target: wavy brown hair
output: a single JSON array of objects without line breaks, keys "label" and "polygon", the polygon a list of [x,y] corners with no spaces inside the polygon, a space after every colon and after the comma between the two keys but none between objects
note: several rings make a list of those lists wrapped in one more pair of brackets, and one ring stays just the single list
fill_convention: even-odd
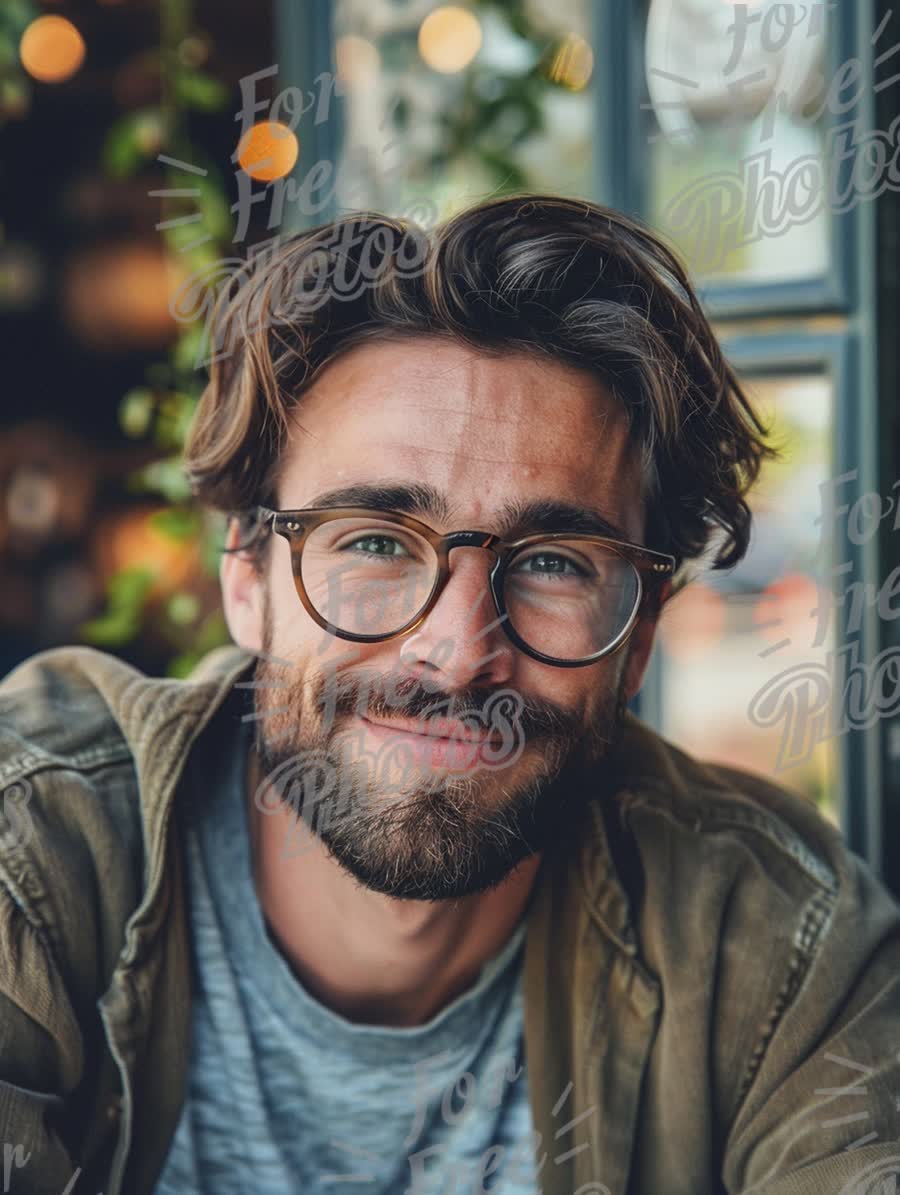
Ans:
[{"label": "wavy brown hair", "polygon": [[340,353],[367,340],[426,334],[457,339],[490,353],[529,352],[584,369],[607,386],[623,408],[642,469],[646,546],[674,555],[680,564],[703,555],[717,534],[713,568],[731,567],[746,553],[752,518],[745,498],[766,458],[779,455],[719,346],[681,262],[650,229],[637,220],[591,202],[548,195],[521,195],[480,202],[431,229],[371,212],[358,212],[286,239],[266,253],[255,252],[227,282],[214,309],[210,343],[216,350],[186,446],[186,468],[193,492],[200,503],[238,517],[244,530],[238,548],[255,547],[260,562],[266,541],[254,542],[252,512],[257,503],[274,507],[289,415],[321,371]]}]

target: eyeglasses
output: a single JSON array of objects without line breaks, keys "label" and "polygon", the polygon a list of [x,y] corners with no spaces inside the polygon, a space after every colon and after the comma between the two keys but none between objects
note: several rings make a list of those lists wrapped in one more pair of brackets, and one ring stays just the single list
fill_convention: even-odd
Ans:
[{"label": "eyeglasses", "polygon": [[586,666],[616,651],[631,634],[647,595],[675,571],[676,558],[626,541],[586,533],[535,533],[509,542],[484,531],[462,530],[443,535],[416,518],[404,514],[361,507],[315,508],[276,511],[259,505],[257,534],[266,526],[288,540],[297,595],[313,621],[336,637],[357,642],[379,642],[405,635],[417,628],[434,608],[450,576],[450,552],[455,548],[472,547],[490,550],[496,558],[489,575],[489,586],[499,622],[510,641],[534,660],[560,667]]}]

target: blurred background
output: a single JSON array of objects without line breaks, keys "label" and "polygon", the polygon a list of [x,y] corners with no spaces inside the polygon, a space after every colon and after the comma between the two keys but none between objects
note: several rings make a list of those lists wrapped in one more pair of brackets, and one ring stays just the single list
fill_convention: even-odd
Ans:
[{"label": "blurred background", "polygon": [[[846,651],[868,662],[897,647],[893,610],[877,601],[898,562],[891,487],[900,474],[896,420],[898,247],[896,140],[900,23],[880,0],[794,5],[712,0],[476,0],[452,6],[414,0],[141,0],[3,0],[0,9],[0,304],[4,353],[0,439],[0,674],[41,649],[64,643],[89,643],[159,675],[185,676],[204,653],[229,639],[219,605],[217,565],[222,526],[191,506],[178,458],[204,380],[205,322],[216,281],[269,241],[362,206],[431,223],[486,196],[525,189],[588,197],[648,220],[685,259],[726,351],[785,450],[754,491],[755,532],[747,557],[729,573],[703,571],[666,610],[638,713],[697,756],[769,775],[813,800],[896,888],[900,842],[900,721],[885,694],[876,718],[828,735],[846,691]],[[811,694],[819,694],[807,743],[787,742]],[[828,596],[852,582],[863,596],[854,615]]]}]

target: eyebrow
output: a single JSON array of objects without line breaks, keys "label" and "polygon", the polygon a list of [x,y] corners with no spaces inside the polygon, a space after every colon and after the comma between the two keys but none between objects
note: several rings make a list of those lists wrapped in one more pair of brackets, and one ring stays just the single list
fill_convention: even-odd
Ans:
[{"label": "eyebrow", "polygon": [[[598,510],[550,498],[528,501],[514,501],[504,504],[492,521],[496,529],[494,533],[507,540],[537,532],[571,531],[610,537],[627,542],[628,538],[621,529]],[[425,484],[357,483],[320,493],[311,500],[310,507],[329,509],[342,506],[358,506],[400,513],[449,524],[453,516],[453,508],[440,491]]]}]

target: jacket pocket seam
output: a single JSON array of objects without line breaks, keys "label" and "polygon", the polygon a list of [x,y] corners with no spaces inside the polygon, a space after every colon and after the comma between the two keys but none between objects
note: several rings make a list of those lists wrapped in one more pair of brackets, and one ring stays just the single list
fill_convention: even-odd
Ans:
[{"label": "jacket pocket seam", "polygon": [[787,975],[776,997],[748,1063],[737,1095],[735,1111],[731,1122],[733,1127],[741,1112],[750,1089],[761,1067],[772,1040],[786,1011],[800,992],[820,947],[826,929],[831,919],[836,901],[836,893],[819,891],[813,893],[806,903],[793,940],[793,950],[789,959]]},{"label": "jacket pocket seam", "polygon": [[0,768],[0,787],[29,777],[37,772],[51,769],[92,771],[110,764],[133,759],[132,753],[127,744],[117,743],[108,747],[92,747],[84,749],[69,756],[62,756],[39,749],[30,749],[15,757]]}]

